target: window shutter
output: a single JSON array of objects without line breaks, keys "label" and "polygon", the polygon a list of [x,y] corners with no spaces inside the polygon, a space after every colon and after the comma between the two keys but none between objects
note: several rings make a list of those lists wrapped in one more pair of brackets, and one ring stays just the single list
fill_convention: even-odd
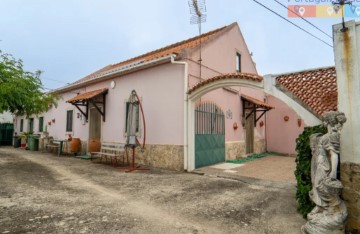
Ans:
[{"label": "window shutter", "polygon": [[39,117],[39,132],[43,132],[43,117]]}]

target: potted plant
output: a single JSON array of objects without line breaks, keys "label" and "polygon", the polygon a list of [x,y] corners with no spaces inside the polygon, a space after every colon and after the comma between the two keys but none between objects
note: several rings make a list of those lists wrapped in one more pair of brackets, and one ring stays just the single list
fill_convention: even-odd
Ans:
[{"label": "potted plant", "polygon": [[[21,134],[22,142],[21,147],[27,149],[28,149],[28,138],[34,133],[30,131],[28,132],[24,132]],[[26,143],[23,143],[24,142]]]}]

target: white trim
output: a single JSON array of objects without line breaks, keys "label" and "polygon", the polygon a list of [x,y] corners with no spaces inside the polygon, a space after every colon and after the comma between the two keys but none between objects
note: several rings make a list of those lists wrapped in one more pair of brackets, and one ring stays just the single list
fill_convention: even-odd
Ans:
[{"label": "white trim", "polygon": [[[74,135],[74,128],[75,112],[74,107],[67,107],[66,110],[66,116],[65,121],[66,119],[65,126],[65,134],[72,134],[73,137]],[[72,114],[72,131],[67,131],[67,112],[69,111],[73,111]],[[52,121],[51,119],[50,121]]]},{"label": "white trim", "polygon": [[188,93],[187,95],[188,89],[189,80],[188,69],[188,63],[183,61],[175,61],[175,55],[172,55],[171,58],[171,63],[173,64],[177,64],[184,65],[184,102],[183,106],[184,116],[184,126],[184,153],[184,170],[188,170],[189,167],[188,162],[189,162],[188,157],[188,110]]},{"label": "white trim", "polygon": [[[242,68],[242,55],[240,51],[236,49],[235,52],[236,50],[235,57],[235,71],[237,72],[241,72]],[[238,68],[239,65],[239,70]],[[239,62],[238,60],[239,58]]]},{"label": "white trim", "polygon": [[[96,107],[92,105],[90,107],[89,105],[88,121],[89,125],[88,123],[88,143],[89,143],[91,138],[90,134],[91,128],[91,110],[94,109],[97,111]],[[103,134],[103,117],[99,112],[100,116],[100,142],[102,142]],[[99,109],[103,110],[103,104],[99,104],[101,105],[98,105]]]}]

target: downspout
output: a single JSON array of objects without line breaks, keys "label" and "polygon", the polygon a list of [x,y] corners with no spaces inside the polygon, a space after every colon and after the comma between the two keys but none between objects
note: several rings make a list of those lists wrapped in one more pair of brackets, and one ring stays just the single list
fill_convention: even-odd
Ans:
[{"label": "downspout", "polygon": [[[268,118],[267,120],[268,111],[266,111],[265,114],[264,118],[265,118],[264,128],[265,134],[265,152],[268,152],[268,133],[267,124],[268,124],[267,122]],[[265,103],[268,103],[268,96],[265,92]]]},{"label": "downspout", "polygon": [[188,74],[188,63],[183,61],[175,61],[175,59],[176,55],[172,55],[171,58],[171,63],[173,64],[177,64],[184,65],[184,102],[183,106],[184,116],[184,121],[183,125],[184,129],[184,170],[187,170],[188,168],[188,115],[187,111],[188,99],[188,93],[187,95],[189,81]]}]

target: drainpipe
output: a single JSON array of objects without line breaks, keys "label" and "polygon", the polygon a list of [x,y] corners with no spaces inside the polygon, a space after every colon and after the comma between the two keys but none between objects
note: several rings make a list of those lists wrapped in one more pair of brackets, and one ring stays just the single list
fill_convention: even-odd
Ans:
[{"label": "drainpipe", "polygon": [[[268,151],[268,138],[267,123],[268,125],[267,120],[268,120],[267,117],[268,112],[265,112],[265,117],[264,115],[265,119],[264,127],[265,135],[265,149],[267,153]],[[268,103],[268,96],[269,95],[265,94],[264,102],[267,103]]]},{"label": "drainpipe", "polygon": [[171,58],[171,63],[174,64],[179,64],[184,65],[184,103],[183,107],[184,115],[184,170],[187,170],[188,168],[188,116],[187,112],[188,96],[187,94],[189,81],[188,74],[188,64],[187,62],[175,61],[175,59],[176,55],[172,55]]}]

